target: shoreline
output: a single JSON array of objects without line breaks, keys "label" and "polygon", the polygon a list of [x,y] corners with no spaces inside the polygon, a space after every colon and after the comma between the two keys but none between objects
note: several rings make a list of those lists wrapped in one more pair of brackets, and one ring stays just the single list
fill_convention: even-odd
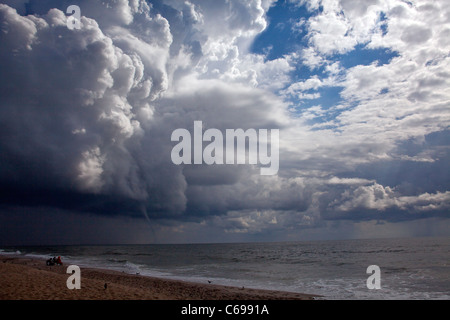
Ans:
[{"label": "shoreline", "polygon": [[67,288],[66,282],[70,275],[66,273],[68,265],[58,266],[47,266],[44,259],[0,255],[0,300],[312,300],[321,297],[317,295],[264,289],[243,288],[212,284],[205,284],[180,280],[169,279],[140,275],[135,275],[113,270],[85,267],[81,267],[81,289],[71,290]]}]

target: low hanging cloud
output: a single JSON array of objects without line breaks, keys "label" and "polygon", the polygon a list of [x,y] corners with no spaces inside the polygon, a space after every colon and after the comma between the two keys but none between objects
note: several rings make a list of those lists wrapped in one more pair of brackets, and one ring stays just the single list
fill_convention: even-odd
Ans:
[{"label": "low hanging cloud", "polygon": [[378,184],[374,184],[369,186],[361,186],[350,192],[346,191],[338,201],[339,205],[334,209],[338,211],[350,211],[358,209],[363,210],[367,209],[384,211],[390,208],[396,208],[407,211],[412,213],[417,212],[437,210],[448,210],[449,208],[450,192],[438,192],[434,194],[425,193],[417,196],[399,196],[391,187],[384,187]]},{"label": "low hanging cloud", "polygon": [[[441,216],[449,210],[448,157],[449,92],[448,23],[442,1],[420,6],[399,1],[303,1],[289,1],[289,5],[305,5],[314,14],[303,23],[307,46],[272,60],[251,51],[251,44],[268,26],[267,12],[275,1],[154,1],[134,0],[106,1],[0,0],[0,200],[4,207],[48,207],[107,216],[145,217],[153,221],[192,222],[221,228],[228,233],[259,233],[276,230],[291,230],[321,226],[325,220],[343,219],[356,221],[378,217],[381,211],[384,219],[396,221],[398,212],[424,213],[430,216]],[[230,129],[280,129],[280,171],[276,177],[261,177],[256,166],[243,165],[205,166],[175,166],[171,160],[171,133],[180,127],[192,131],[194,121],[202,121],[205,128]],[[384,48],[396,53],[389,61],[344,67],[338,59],[361,46],[368,50]],[[66,8],[74,3],[81,8],[81,29],[68,30]],[[340,88],[340,101],[330,107],[316,103],[329,88]],[[299,80],[292,75],[299,65],[309,70],[309,76]],[[385,173],[400,163],[397,175]],[[414,171],[427,172],[427,176],[413,175]]]}]

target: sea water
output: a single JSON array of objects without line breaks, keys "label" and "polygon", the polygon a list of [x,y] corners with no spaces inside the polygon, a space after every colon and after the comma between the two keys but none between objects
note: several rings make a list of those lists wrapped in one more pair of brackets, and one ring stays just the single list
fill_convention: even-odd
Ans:
[{"label": "sea water", "polygon": [[[383,239],[270,243],[196,244],[77,246],[6,247],[0,250],[0,254],[7,254],[41,258],[60,256],[65,264],[75,264],[81,267],[95,267],[112,269],[128,273],[199,282],[254,288],[278,290],[321,295],[325,299],[450,299],[450,238],[411,238],[409,239]],[[367,280],[371,275],[367,273],[367,268],[372,265],[377,265],[380,269],[381,289],[368,289]]]}]

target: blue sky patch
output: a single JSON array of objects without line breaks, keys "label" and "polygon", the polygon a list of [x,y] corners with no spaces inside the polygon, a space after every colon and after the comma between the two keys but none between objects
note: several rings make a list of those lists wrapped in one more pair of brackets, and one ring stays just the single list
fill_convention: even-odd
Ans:
[{"label": "blue sky patch", "polygon": [[377,65],[384,65],[389,63],[393,58],[398,57],[398,53],[386,48],[370,49],[366,48],[365,44],[358,44],[354,50],[350,52],[343,55],[336,55],[332,60],[338,60],[343,68],[347,69],[354,67],[358,65],[369,65],[377,61]]},{"label": "blue sky patch", "polygon": [[307,47],[306,30],[303,22],[307,21],[313,14],[307,10],[305,6],[298,6],[288,3],[284,0],[279,0],[274,6],[270,8],[267,14],[268,26],[255,40],[251,49],[252,53],[265,54],[267,60],[274,60],[282,57],[287,54],[297,51],[301,48]]}]

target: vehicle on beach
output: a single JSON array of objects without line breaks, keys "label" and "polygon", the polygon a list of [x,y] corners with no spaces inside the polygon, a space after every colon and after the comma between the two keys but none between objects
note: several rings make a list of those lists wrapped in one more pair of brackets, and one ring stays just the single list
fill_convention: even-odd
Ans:
[{"label": "vehicle on beach", "polygon": [[56,257],[58,258],[55,257],[51,258],[46,261],[46,265],[48,266],[59,265],[63,265],[62,261],[60,256]]}]

